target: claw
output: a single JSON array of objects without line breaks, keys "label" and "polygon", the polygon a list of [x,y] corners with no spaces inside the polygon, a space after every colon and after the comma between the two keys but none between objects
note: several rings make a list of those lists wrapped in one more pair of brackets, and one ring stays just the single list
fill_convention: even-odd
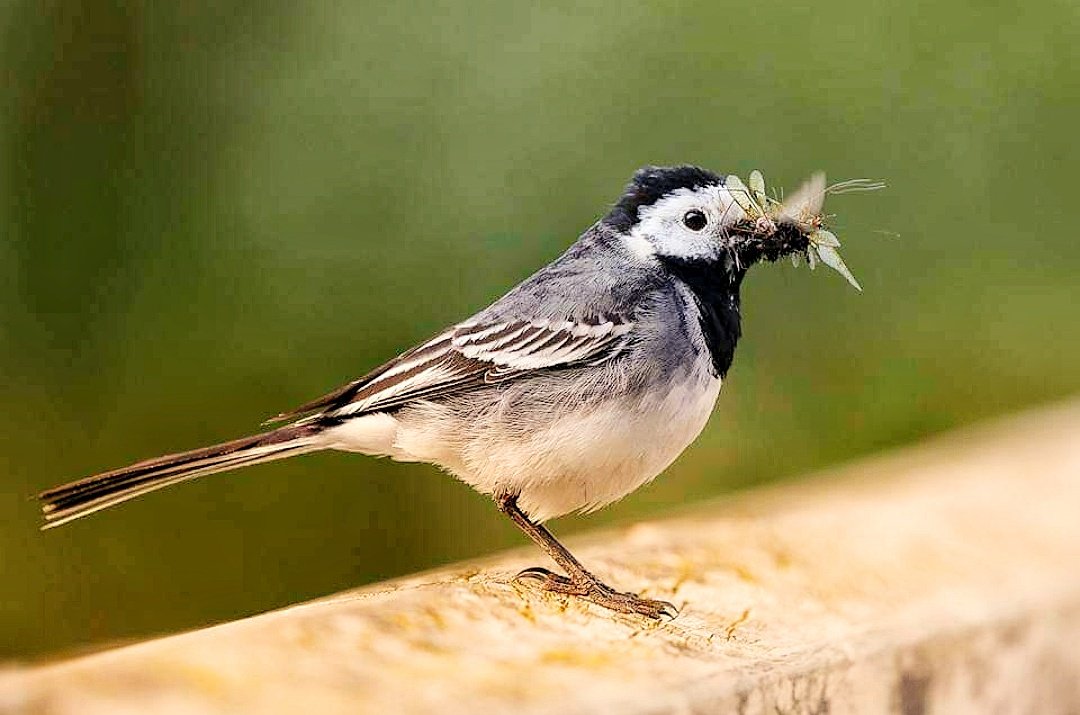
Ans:
[{"label": "claw", "polygon": [[534,580],[545,581],[550,577],[557,575],[547,569],[540,567],[531,567],[521,570],[514,578],[515,581],[528,580]]},{"label": "claw", "polygon": [[679,612],[677,608],[671,603],[663,601],[656,601],[655,603],[661,604],[661,608],[659,615],[666,617],[670,620],[674,620],[678,616]]},{"label": "claw", "polygon": [[515,577],[515,581],[533,581],[542,590],[555,593],[580,596],[586,596],[591,592],[590,584],[578,582],[540,567],[532,567],[519,572]]}]

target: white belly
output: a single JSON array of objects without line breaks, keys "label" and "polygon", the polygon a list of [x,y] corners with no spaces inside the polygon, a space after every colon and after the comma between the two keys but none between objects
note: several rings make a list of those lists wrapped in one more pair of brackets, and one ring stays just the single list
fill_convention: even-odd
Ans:
[{"label": "white belly", "polygon": [[325,432],[326,447],[389,456],[400,461],[419,461],[437,464],[484,494],[518,493],[521,508],[540,522],[575,511],[591,511],[624,497],[665,470],[701,432],[713,409],[722,381],[710,375],[692,374],[634,398],[622,396],[536,424],[533,429],[511,431],[504,423],[485,424],[485,420],[463,421],[440,404],[428,403],[410,411],[406,420],[386,414],[375,414],[351,420]]},{"label": "white belly", "polygon": [[720,387],[719,378],[690,379],[632,402],[614,401],[596,407],[588,413],[561,418],[525,439],[496,444],[482,443],[464,451],[463,469],[452,470],[461,478],[483,493],[519,493],[519,505],[532,517],[541,521],[575,511],[591,511],[622,498],[663,472],[701,432],[712,412]]}]

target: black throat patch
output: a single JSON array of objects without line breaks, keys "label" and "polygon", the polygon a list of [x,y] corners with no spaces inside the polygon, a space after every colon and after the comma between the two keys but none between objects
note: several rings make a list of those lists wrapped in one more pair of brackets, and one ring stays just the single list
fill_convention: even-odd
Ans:
[{"label": "black throat patch", "polygon": [[741,334],[740,300],[739,291],[746,270],[740,270],[730,273],[727,267],[716,262],[692,261],[669,258],[660,258],[671,273],[689,288],[697,304],[699,321],[715,372],[721,378],[725,377],[732,364],[736,345]]}]

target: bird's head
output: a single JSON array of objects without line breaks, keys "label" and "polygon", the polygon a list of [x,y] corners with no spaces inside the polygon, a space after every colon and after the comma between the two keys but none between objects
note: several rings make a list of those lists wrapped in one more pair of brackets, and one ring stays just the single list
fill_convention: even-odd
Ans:
[{"label": "bird's head", "polygon": [[[774,261],[786,256],[804,256],[812,266],[819,260],[837,270],[858,288],[836,250],[840,244],[827,229],[821,209],[827,190],[823,174],[815,174],[785,201],[766,195],[764,181],[759,172],[752,173],[748,187],[735,175],[720,175],[695,166],[655,167],[649,166],[636,171],[620,198],[603,221],[619,234],[626,247],[642,260],[709,265],[739,277],[752,265],[763,260]],[[860,189],[878,188],[868,182],[857,182]]]}]

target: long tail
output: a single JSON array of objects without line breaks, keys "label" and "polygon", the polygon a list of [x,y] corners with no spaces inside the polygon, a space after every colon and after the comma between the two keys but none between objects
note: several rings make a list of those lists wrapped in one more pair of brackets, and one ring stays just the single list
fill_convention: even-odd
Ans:
[{"label": "long tail", "polygon": [[38,495],[46,522],[43,528],[51,528],[170,485],[215,473],[319,450],[325,447],[317,439],[319,428],[314,425],[289,425],[268,432],[182,453],[166,455],[88,477],[50,489]]}]

